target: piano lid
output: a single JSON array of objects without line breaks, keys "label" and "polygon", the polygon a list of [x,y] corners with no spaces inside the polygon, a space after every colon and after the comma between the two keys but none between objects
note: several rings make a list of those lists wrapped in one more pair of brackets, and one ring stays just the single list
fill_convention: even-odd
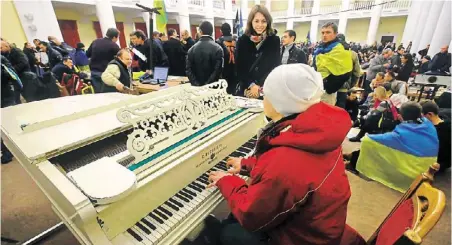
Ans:
[{"label": "piano lid", "polygon": [[91,94],[75,96],[70,96],[27,103],[1,109],[2,121],[1,125],[2,137],[8,137],[31,161],[36,160],[46,156],[48,157],[67,150],[74,146],[96,141],[102,138],[131,127],[130,124],[121,122],[117,119],[116,114],[119,109],[127,105],[155,99],[163,95],[178,92],[181,87],[190,85],[181,85],[181,86],[170,88],[163,91],[137,96],[115,93]]}]

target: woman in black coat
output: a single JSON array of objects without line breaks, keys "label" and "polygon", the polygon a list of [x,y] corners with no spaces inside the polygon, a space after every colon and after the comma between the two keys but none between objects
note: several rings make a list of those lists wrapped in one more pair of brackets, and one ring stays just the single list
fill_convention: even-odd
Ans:
[{"label": "woman in black coat", "polygon": [[280,64],[280,38],[276,36],[272,27],[272,18],[268,10],[263,5],[256,5],[251,10],[248,18],[245,32],[238,40],[236,48],[236,55],[237,77],[240,84],[237,95],[253,98],[257,98],[261,97],[262,88],[266,78],[271,71]]},{"label": "woman in black coat", "polygon": [[396,72],[399,74],[396,76],[396,80],[398,80],[408,82],[410,76],[414,68],[413,58],[412,58],[411,54],[403,54],[401,58],[401,62],[402,64],[400,68],[398,68]]}]

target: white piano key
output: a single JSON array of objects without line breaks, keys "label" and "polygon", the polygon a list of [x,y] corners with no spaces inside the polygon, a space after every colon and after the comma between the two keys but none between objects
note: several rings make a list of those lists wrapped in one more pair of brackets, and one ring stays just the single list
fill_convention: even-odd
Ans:
[{"label": "white piano key", "polygon": [[141,241],[138,240],[127,231],[123,233],[127,238],[135,244],[138,245],[143,245],[143,243],[141,242],[145,239],[144,238],[140,236],[142,235],[134,230],[135,229],[130,228],[130,230],[131,230],[139,236],[139,237],[143,240]]},{"label": "white piano key", "polygon": [[155,237],[159,240],[164,237],[167,232],[161,227],[159,226],[160,224],[156,221],[155,221],[151,218],[147,216],[143,218],[156,227],[156,229],[152,231],[154,236]]},{"label": "white piano key", "polygon": [[134,237],[127,233],[127,231],[124,233],[119,234],[112,240],[112,244],[115,245],[136,245],[135,241],[136,241]]},{"label": "white piano key", "polygon": [[173,199],[179,202],[183,205],[185,209],[189,211],[190,213],[194,211],[193,210],[197,207],[195,205],[191,204],[188,202],[188,203],[182,200],[175,196],[174,195]]},{"label": "white piano key", "polygon": [[[165,233],[169,232],[172,229],[169,226],[164,223],[164,219],[163,222],[163,224],[159,222],[149,215],[146,217],[149,217],[149,219],[154,221],[156,222],[152,223],[156,225],[156,227],[160,227],[164,232]],[[153,215],[155,215],[154,213]]]},{"label": "white piano key", "polygon": [[130,155],[129,151],[127,149],[126,151],[120,152],[120,153],[115,155],[111,157],[110,158],[115,161],[118,162],[122,159]]},{"label": "white piano key", "polygon": [[180,222],[183,218],[183,216],[181,216],[181,212],[178,212],[181,210],[177,211],[173,210],[173,209],[165,204],[163,204],[160,206],[171,212],[173,216],[173,218],[174,218]]},{"label": "white piano key", "polygon": [[163,220],[164,224],[168,226],[170,231],[175,228],[175,226],[177,225],[177,221],[175,224],[172,219],[169,219],[171,218],[165,215],[166,219],[162,216],[159,214],[155,212],[153,212],[156,216]]},{"label": "white piano key", "polygon": [[149,245],[153,245],[153,242],[151,241],[147,238],[147,234],[139,228],[136,226],[134,226],[129,229],[131,229],[140,236],[143,240],[142,239],[141,244]]}]

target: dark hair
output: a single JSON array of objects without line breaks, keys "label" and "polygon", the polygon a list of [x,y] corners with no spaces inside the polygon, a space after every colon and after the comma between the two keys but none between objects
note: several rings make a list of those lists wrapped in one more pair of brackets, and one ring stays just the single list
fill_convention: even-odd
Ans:
[{"label": "dark hair", "polygon": [[413,64],[413,58],[411,54],[406,53],[402,55],[406,60],[407,58],[407,62],[405,63],[409,64]]},{"label": "dark hair", "polygon": [[389,82],[385,83],[384,82],[383,86],[387,92],[391,91],[393,94],[394,92],[392,89],[391,83],[387,83]]},{"label": "dark hair", "polygon": [[167,34],[168,32],[168,37],[173,36],[174,33],[176,33],[176,30],[172,28],[168,29],[168,30]]},{"label": "dark hair", "polygon": [[119,33],[120,33],[118,29],[114,28],[109,28],[106,33],[106,37],[110,39],[117,38],[119,37]]},{"label": "dark hair", "polygon": [[338,27],[335,23],[331,22],[328,22],[321,27],[322,29],[325,28],[331,27],[333,29],[334,33],[338,33]]},{"label": "dark hair", "polygon": [[80,42],[78,43],[77,44],[77,49],[81,49],[85,47],[86,46],[82,43]]},{"label": "dark hair", "polygon": [[398,51],[406,49],[402,46],[401,46],[397,48],[397,52]]},{"label": "dark hair", "polygon": [[[28,43],[29,42],[25,42],[24,44],[24,48],[23,49],[25,50]],[[3,41],[3,40],[2,39],[2,41]]]},{"label": "dark hair", "polygon": [[265,6],[261,5],[255,5],[251,10],[248,17],[245,32],[246,35],[254,35],[255,31],[252,26],[252,22],[256,14],[257,13],[261,13],[265,18],[267,22],[267,24],[266,31],[267,35],[272,35],[274,34],[274,30],[272,26],[273,21],[269,11],[268,10]]},{"label": "dark hair", "polygon": [[40,41],[39,45],[44,45],[45,47],[49,47],[49,43],[48,43],[44,41]]},{"label": "dark hair", "polygon": [[154,31],[153,33],[153,37],[157,37],[161,34],[157,31]]},{"label": "dark hair", "polygon": [[421,118],[422,118],[422,108],[418,103],[413,101],[410,101],[403,104],[402,105],[400,111],[401,111],[401,115],[404,121],[416,121]]},{"label": "dark hair", "polygon": [[396,76],[394,72],[392,71],[388,71],[387,74],[388,74],[393,78],[397,77]]},{"label": "dark hair", "polygon": [[69,56],[64,56],[62,59],[63,62],[66,62],[67,60],[71,60],[73,59]]},{"label": "dark hair", "polygon": [[231,36],[231,26],[227,23],[223,23],[221,27],[221,31],[224,37],[225,36]]},{"label": "dark hair", "polygon": [[296,32],[293,30],[286,30],[285,33],[288,33],[289,37],[294,37],[294,42],[296,39]]},{"label": "dark hair", "polygon": [[213,28],[212,24],[208,21],[203,21],[199,26],[199,28],[203,35],[207,35],[211,36],[213,32]]},{"label": "dark hair", "polygon": [[422,108],[422,112],[424,115],[429,113],[433,113],[434,115],[438,115],[439,113],[439,107],[435,102],[431,101],[425,101],[421,103]]},{"label": "dark hair", "polygon": [[138,38],[142,39],[143,41],[146,40],[147,37],[146,37],[145,33],[141,30],[137,30],[135,31],[130,35],[132,36],[136,36]]},{"label": "dark hair", "polygon": [[378,72],[377,75],[383,77],[384,77],[385,74],[382,72]]},{"label": "dark hair", "polygon": [[166,35],[164,34],[166,33],[161,33],[159,34],[159,38],[160,38]]}]

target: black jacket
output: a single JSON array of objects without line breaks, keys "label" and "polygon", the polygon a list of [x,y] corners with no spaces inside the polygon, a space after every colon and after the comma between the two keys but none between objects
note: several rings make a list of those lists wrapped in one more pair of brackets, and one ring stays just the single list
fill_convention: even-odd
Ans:
[{"label": "black jacket", "polygon": [[[130,89],[130,74],[128,69],[126,65],[125,65],[117,58],[116,58],[109,63],[110,64],[114,64],[118,66],[120,71],[120,76],[118,80],[125,86],[129,87]],[[101,89],[103,93],[108,92],[118,92],[116,88],[112,86],[110,86],[104,83],[102,83],[102,89]]]},{"label": "black jacket", "polygon": [[441,53],[437,53],[433,58],[430,63],[430,67],[429,67],[431,71],[449,72],[449,70],[451,66],[451,54],[449,53],[443,53],[439,52]]},{"label": "black jacket", "polygon": [[[238,80],[241,84],[241,93],[253,83],[259,86],[263,86],[266,78],[271,71],[280,64],[280,41],[279,37],[275,35],[269,36],[264,40],[264,42],[258,51],[255,43],[251,41],[249,35],[243,34],[238,40],[236,50],[236,58],[237,76]],[[257,63],[253,66],[255,62]]]},{"label": "black jacket", "polygon": [[426,48],[421,50],[417,53],[420,55],[421,55],[421,60],[426,54],[427,56],[427,54],[429,50],[430,49]]},{"label": "black jacket", "polygon": [[153,63],[152,62],[153,67],[151,69],[148,61],[150,60],[150,52],[151,40],[147,39],[144,43],[143,45],[136,46],[136,49],[146,56],[147,60],[146,62],[142,60],[136,55],[134,57],[135,60],[138,60],[139,66],[141,71],[144,71],[152,69],[153,70],[155,66],[162,67],[168,67],[169,64],[167,56],[163,50],[155,40],[152,43],[153,51],[152,49],[153,55],[152,53]]},{"label": "black jacket", "polygon": [[[288,64],[300,63],[307,64],[307,57],[305,53],[299,48],[294,44],[293,45],[289,51],[289,57],[287,63]],[[282,57],[285,51],[285,47],[283,46],[281,49],[281,60],[282,62]]]},{"label": "black jacket", "polygon": [[204,36],[189,50],[187,57],[186,66],[186,73],[190,81],[193,86],[202,86],[219,80],[221,74],[223,61],[223,51],[221,47],[214,41],[212,37]]},{"label": "black jacket", "polygon": [[415,65],[406,63],[407,64],[402,64],[400,68],[397,70],[398,74],[397,73],[396,80],[398,80],[408,82],[410,76],[414,68],[414,66]]},{"label": "black jacket", "polygon": [[190,48],[194,46],[195,45],[195,41],[190,37],[186,40],[185,39],[186,43],[187,44],[183,44],[183,46],[186,52],[188,52]]},{"label": "black jacket", "polygon": [[68,56],[74,49],[69,45],[63,42],[62,42],[60,46],[56,45],[53,41],[50,41],[50,44],[52,48],[56,50],[64,57],[64,56]]},{"label": "black jacket", "polygon": [[169,65],[169,75],[180,76],[185,76],[185,61],[187,52],[184,49],[180,41],[174,38],[169,38],[169,40],[163,44],[163,47],[164,51],[168,57]]},{"label": "black jacket", "polygon": [[48,56],[49,60],[49,66],[51,70],[54,66],[55,66],[61,62],[62,62],[62,58],[63,58],[61,54],[57,51],[50,47],[50,44],[47,48],[47,52],[46,52]]},{"label": "black jacket", "polygon": [[34,49],[24,48],[23,51],[24,53],[27,57],[30,69],[31,69],[31,71],[36,73],[36,68],[35,66],[37,61],[35,56],[36,52]]},{"label": "black jacket", "polygon": [[[223,50],[223,61],[224,59],[221,78],[226,79],[228,84],[227,92],[230,94],[234,94],[236,89],[237,81],[236,71],[235,58],[235,47],[231,50],[232,54],[230,54],[229,50],[226,46],[224,42],[234,42],[232,36],[221,36],[220,38],[215,41],[220,45],[220,46]],[[233,56],[231,60],[231,55],[232,55]]]},{"label": "black jacket", "polygon": [[21,77],[23,73],[30,70],[29,62],[27,57],[21,49],[15,48],[12,47],[9,53],[5,54],[3,54],[9,61],[11,65],[14,69],[19,77]]},{"label": "black jacket", "polygon": [[60,63],[58,64],[52,68],[52,72],[55,78],[56,78],[60,83],[63,77],[64,73],[68,74],[72,74],[76,73],[75,70],[70,68],[64,64],[62,63]]},{"label": "black jacket", "polygon": [[93,41],[88,49],[86,53],[87,57],[90,58],[90,70],[98,72],[104,72],[110,61],[113,60],[120,49],[118,45],[110,39],[105,37],[106,38],[100,38]]},{"label": "black jacket", "polygon": [[10,69],[14,70],[7,58],[2,55],[1,56],[1,108],[2,108],[16,104],[15,103],[15,85],[17,82],[5,68],[5,66],[9,68]]},{"label": "black jacket", "polygon": [[419,74],[423,74],[428,71],[429,71],[430,61],[427,61],[427,62],[420,64],[418,71]]}]

